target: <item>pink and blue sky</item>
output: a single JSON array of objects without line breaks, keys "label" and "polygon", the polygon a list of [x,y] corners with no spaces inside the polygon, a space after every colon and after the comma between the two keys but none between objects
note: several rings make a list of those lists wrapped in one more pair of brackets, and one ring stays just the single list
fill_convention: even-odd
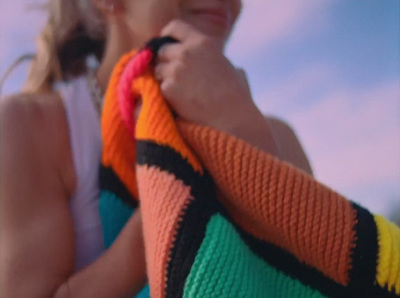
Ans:
[{"label": "pink and blue sky", "polygon": [[[264,113],[277,116],[290,123],[299,136],[318,179],[349,198],[360,203],[377,213],[394,216],[396,211],[400,213],[400,10],[400,0],[377,0],[244,0],[244,10],[227,50],[228,57],[239,67],[244,68],[247,73],[256,103]],[[34,38],[45,21],[43,13],[35,11],[26,12],[26,5],[44,2],[40,0],[15,0],[11,1],[0,1],[0,75],[4,74],[9,65],[22,54],[35,51]],[[9,77],[2,94],[17,93],[26,74],[27,64],[23,64]]]}]

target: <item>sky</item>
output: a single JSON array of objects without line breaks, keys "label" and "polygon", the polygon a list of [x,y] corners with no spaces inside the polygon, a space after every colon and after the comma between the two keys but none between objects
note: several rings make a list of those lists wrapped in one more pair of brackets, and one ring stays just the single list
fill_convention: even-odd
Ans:
[{"label": "sky", "polygon": [[[376,213],[393,216],[396,211],[400,214],[400,6],[399,0],[249,0],[243,0],[244,9],[225,52],[234,65],[245,70],[251,87],[254,100],[263,114],[277,116],[290,124],[297,134],[308,156],[317,179],[350,199],[359,203]],[[39,11],[26,11],[26,4],[42,3],[38,0],[22,0],[4,1],[0,2],[0,76],[19,55],[35,52],[34,39],[45,21],[45,15]],[[17,92],[26,75],[28,64],[24,63],[13,72],[4,86],[3,95]]]}]

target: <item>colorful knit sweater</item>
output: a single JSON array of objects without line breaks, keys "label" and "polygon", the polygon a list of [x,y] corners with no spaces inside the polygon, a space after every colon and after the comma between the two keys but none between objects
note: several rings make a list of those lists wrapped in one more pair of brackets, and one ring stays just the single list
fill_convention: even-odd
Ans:
[{"label": "colorful knit sweater", "polygon": [[[107,93],[102,118],[103,151],[101,165],[101,189],[100,208],[106,245],[110,246],[140,200],[143,224],[147,268],[151,297],[400,297],[400,232],[399,227],[351,202],[296,168],[281,161],[241,140],[211,128],[189,123],[174,117],[162,96],[159,86],[152,73],[152,61],[162,40],[155,40],[137,53],[133,52],[124,56],[114,70]],[[134,102],[140,95],[142,99],[142,108],[136,126],[133,119]]]}]

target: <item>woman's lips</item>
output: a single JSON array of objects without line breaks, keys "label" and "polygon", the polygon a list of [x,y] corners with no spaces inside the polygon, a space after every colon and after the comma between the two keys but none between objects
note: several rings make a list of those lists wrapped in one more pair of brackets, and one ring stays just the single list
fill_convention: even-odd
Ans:
[{"label": "woman's lips", "polygon": [[196,15],[200,16],[206,20],[211,22],[226,29],[227,28],[229,27],[231,22],[230,18],[228,14],[225,10],[219,9],[210,9],[204,8],[206,9],[193,9],[192,12]]}]

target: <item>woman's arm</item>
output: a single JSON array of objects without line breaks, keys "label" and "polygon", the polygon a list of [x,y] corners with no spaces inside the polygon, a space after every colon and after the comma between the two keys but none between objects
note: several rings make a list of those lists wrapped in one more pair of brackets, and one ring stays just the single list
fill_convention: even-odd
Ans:
[{"label": "woman's arm", "polygon": [[145,256],[144,256],[141,221],[141,216],[140,212],[135,212],[126,225],[110,249],[105,252],[99,259],[84,269],[65,280],[58,289],[54,297],[59,298],[80,297],[85,298],[96,297],[124,297],[131,298],[141,290],[146,282]]},{"label": "woman's arm", "polygon": [[74,229],[68,203],[74,184],[71,173],[72,168],[65,115],[61,100],[44,96],[37,100],[23,96],[1,100],[0,163],[1,184],[0,189],[0,225],[1,241],[0,254],[1,297],[130,297],[139,291],[145,283],[145,266],[140,217],[138,212],[130,220],[112,247],[96,261],[79,272],[73,274],[75,246],[74,241]]},{"label": "woman's arm", "polygon": [[286,123],[281,120],[274,117],[269,117],[265,116],[265,119],[274,138],[278,153],[280,159],[289,163],[302,170],[308,174],[312,176],[313,174],[312,169],[310,163],[300,142],[296,134],[292,128]]},{"label": "woman's arm", "polygon": [[254,104],[254,108],[241,115],[241,119],[238,117],[228,125],[224,127],[218,127],[219,130],[235,136],[244,140],[250,144],[302,170],[309,175],[313,175],[311,167],[307,157],[293,129],[286,123],[276,118],[264,116]]},{"label": "woman's arm", "polygon": [[[173,20],[163,29],[161,35],[172,37],[181,42],[164,45],[158,52],[158,59],[154,72],[164,96],[170,106],[182,119],[194,123],[209,126],[226,133],[236,136],[269,153],[293,164],[311,174],[308,162],[304,162],[305,156],[296,137],[291,129],[276,122],[269,123],[255,105],[251,93],[244,71],[236,69],[223,53],[212,37],[206,35],[189,24],[181,20]],[[286,149],[278,152],[277,145]]]}]

